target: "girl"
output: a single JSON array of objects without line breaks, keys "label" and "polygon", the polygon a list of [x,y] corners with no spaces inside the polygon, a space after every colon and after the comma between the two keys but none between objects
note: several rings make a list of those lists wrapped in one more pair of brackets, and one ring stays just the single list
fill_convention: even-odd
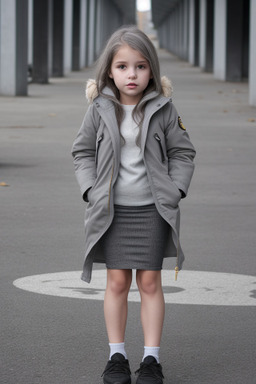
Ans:
[{"label": "girl", "polygon": [[98,61],[96,81],[88,81],[86,92],[90,105],[72,149],[77,178],[83,198],[87,203],[85,218],[85,228],[86,250],[82,279],[90,283],[93,262],[107,263],[107,284],[104,302],[104,313],[110,348],[110,357],[103,374],[103,383],[108,384],[131,384],[131,374],[124,344],[127,315],[127,300],[132,278],[132,269],[136,269],[136,280],[141,298],[141,319],[144,336],[144,355],[138,371],[137,384],[163,384],[162,368],[159,362],[159,352],[165,309],[161,280],[163,257],[177,256],[176,272],[181,268],[184,258],[179,242],[179,227],[180,217],[178,204],[181,198],[186,196],[194,168],[193,161],[195,150],[171,100],[171,85],[167,78],[160,79],[159,61],[154,46],[146,35],[134,26],[121,28],[112,35]]}]

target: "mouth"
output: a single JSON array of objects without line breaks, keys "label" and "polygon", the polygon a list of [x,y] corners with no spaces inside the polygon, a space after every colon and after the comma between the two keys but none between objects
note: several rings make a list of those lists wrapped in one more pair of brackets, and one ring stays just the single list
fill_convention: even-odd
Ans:
[{"label": "mouth", "polygon": [[137,86],[138,85],[134,83],[131,83],[127,84],[127,87],[132,88],[136,88]]}]

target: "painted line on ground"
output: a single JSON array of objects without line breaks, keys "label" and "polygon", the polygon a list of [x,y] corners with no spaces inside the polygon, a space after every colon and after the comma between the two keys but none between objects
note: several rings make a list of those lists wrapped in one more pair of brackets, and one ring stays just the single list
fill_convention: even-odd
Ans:
[{"label": "painted line on ground", "polygon": [[[174,281],[174,277],[173,271],[163,270],[162,273],[163,289],[166,303],[198,305],[242,306],[256,306],[256,276],[236,274],[196,271],[181,271],[178,277],[178,281]],[[29,276],[17,279],[13,283],[15,287],[28,291],[40,294],[71,298],[91,300],[104,300],[104,295],[106,283],[106,269],[102,270],[94,270],[92,280],[90,285],[80,280],[81,272],[76,271],[53,273]],[[129,302],[140,302],[140,296],[136,285],[134,275],[129,297]]]}]

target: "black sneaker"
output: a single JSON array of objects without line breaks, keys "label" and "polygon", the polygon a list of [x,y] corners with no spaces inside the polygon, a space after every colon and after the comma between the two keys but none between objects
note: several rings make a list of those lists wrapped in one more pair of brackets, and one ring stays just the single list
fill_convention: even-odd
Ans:
[{"label": "black sneaker", "polygon": [[162,371],[162,367],[156,360],[153,356],[147,356],[140,365],[140,368],[134,373],[138,373],[138,377],[136,383],[137,384],[163,384],[163,379],[164,377]]},{"label": "black sneaker", "polygon": [[103,377],[103,383],[106,384],[131,384],[131,373],[129,365],[129,361],[121,354],[119,353],[115,353],[108,362],[106,367],[102,375]]}]

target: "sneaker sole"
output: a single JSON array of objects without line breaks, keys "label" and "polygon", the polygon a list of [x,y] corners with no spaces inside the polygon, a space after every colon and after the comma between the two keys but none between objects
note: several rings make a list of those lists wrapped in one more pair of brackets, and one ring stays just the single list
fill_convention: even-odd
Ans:
[{"label": "sneaker sole", "polygon": [[[120,381],[116,382],[112,383],[113,384],[122,384],[124,383],[122,383]],[[131,384],[131,380],[129,380],[129,381],[124,384],[127,384]],[[105,384],[104,380],[103,383],[104,384]]]},{"label": "sneaker sole", "polygon": [[[124,384],[120,382],[121,381],[117,381],[110,384]],[[126,384],[131,384],[131,379],[125,383]],[[105,382],[103,378],[103,384],[109,384]]]},{"label": "sneaker sole", "polygon": [[[121,381],[114,381],[116,382],[112,383],[113,384],[122,384]],[[130,380],[125,383],[126,384],[130,384],[133,382]],[[106,383],[103,379],[103,384],[107,384]]]}]

